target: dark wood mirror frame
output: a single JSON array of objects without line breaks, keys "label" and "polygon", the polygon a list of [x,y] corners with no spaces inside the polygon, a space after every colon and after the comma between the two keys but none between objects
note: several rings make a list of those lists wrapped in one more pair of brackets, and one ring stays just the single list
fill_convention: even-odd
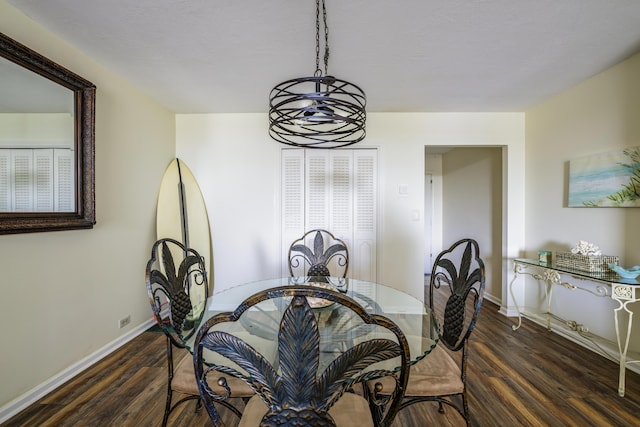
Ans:
[{"label": "dark wood mirror frame", "polygon": [[95,224],[95,173],[94,168],[95,146],[95,85],[0,32],[0,56],[71,90],[74,95],[75,112],[74,116],[75,152],[75,212],[0,212],[0,234],[9,234],[92,228]]}]

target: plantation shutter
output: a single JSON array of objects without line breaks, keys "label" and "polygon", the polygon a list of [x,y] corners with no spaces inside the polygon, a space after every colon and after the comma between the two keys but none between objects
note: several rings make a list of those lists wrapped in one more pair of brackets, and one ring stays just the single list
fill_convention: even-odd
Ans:
[{"label": "plantation shutter", "polygon": [[282,269],[283,275],[289,275],[287,260],[288,249],[292,241],[298,238],[307,231],[316,228],[323,228],[328,230],[347,244],[350,256],[349,277],[373,281],[377,278],[377,253],[376,249],[377,223],[377,151],[373,149],[341,149],[327,150],[283,149],[282,156],[281,187],[282,191],[282,252],[283,256]]},{"label": "plantation shutter", "polygon": [[11,150],[11,164],[12,168],[11,175],[12,182],[11,186],[12,190],[12,200],[13,210],[17,212],[33,212],[33,196],[34,192],[33,175],[33,150],[28,150]]},{"label": "plantation shutter", "polygon": [[75,172],[73,151],[68,149],[41,148],[43,149],[0,149],[0,212],[73,212],[75,208]]},{"label": "plantation shutter", "polygon": [[12,210],[11,170],[11,158],[9,150],[0,150],[0,212],[8,212]]},{"label": "plantation shutter", "polygon": [[305,219],[305,199],[304,201],[305,190],[304,186],[305,180],[305,169],[304,150],[300,150],[284,149],[281,155],[281,237],[282,241],[281,245],[285,262],[281,263],[283,277],[289,276],[288,263],[286,262],[288,255],[288,249],[291,242],[292,242],[303,234]]},{"label": "plantation shutter", "polygon": [[33,210],[37,212],[49,212],[54,211],[53,202],[53,197],[54,193],[53,188],[53,149],[33,149],[34,193]]},{"label": "plantation shutter", "polygon": [[74,151],[70,150],[66,150],[54,149],[54,171],[53,175],[54,201],[54,211],[59,212],[73,212],[75,209],[75,184]]},{"label": "plantation shutter", "polygon": [[355,195],[354,200],[354,222],[353,239],[354,255],[351,260],[351,267],[361,280],[376,281],[377,275],[376,263],[377,257],[376,243],[377,227],[377,157],[374,153],[355,151],[354,156]]}]

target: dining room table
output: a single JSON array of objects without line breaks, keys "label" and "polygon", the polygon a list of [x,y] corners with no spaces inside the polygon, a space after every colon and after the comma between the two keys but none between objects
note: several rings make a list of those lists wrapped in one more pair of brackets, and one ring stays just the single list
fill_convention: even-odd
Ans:
[{"label": "dining room table", "polygon": [[[262,280],[231,287],[212,294],[200,308],[193,307],[200,321],[187,330],[192,331],[183,339],[186,346],[192,354],[197,329],[209,319],[222,312],[232,312],[247,298],[259,292],[282,286],[295,285],[307,285],[336,290],[351,298],[370,314],[383,315],[398,325],[406,337],[410,347],[410,364],[414,364],[428,355],[437,344],[440,333],[440,326],[433,312],[424,302],[407,293],[396,288],[379,283],[356,279],[332,277],[307,277],[286,277]],[[308,298],[308,302],[317,317],[320,339],[320,367],[326,366],[345,350],[360,342],[375,338],[396,339],[389,331],[374,325],[366,324],[348,308],[320,298]],[[277,344],[282,315],[291,300],[290,296],[265,300],[244,312],[237,322],[228,322],[215,325],[215,329],[230,333],[242,339],[261,353],[267,360],[275,365],[278,357]],[[395,371],[400,370],[400,357],[373,365],[369,369],[384,369]],[[218,355],[208,355],[212,364],[225,364]]]}]

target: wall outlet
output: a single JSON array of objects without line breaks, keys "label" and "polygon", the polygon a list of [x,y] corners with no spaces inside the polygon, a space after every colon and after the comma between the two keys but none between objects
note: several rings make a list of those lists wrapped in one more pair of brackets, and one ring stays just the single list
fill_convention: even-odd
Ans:
[{"label": "wall outlet", "polygon": [[127,315],[127,316],[119,320],[118,324],[119,328],[123,328],[124,327],[130,323],[131,319],[130,315]]}]

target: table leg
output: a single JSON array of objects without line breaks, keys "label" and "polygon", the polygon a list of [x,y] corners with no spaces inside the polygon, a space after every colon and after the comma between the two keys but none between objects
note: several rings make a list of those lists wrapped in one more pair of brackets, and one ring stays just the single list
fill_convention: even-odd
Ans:
[{"label": "table leg", "polygon": [[515,331],[521,327],[522,323],[522,315],[517,301],[514,295],[513,290],[513,284],[517,278],[519,273],[526,267],[522,265],[515,261],[514,266],[514,276],[511,281],[509,285],[509,291],[517,312],[518,317],[518,321],[517,325],[512,325],[512,330]]},{"label": "table leg", "polygon": [[[626,306],[630,303],[635,301],[629,300],[624,302],[614,297],[614,300],[619,303],[619,307],[614,310],[614,320],[619,353],[619,381],[618,392],[619,396],[624,397],[625,391],[625,379],[627,355],[628,348],[633,322],[633,312]],[[620,316],[626,315],[627,326],[625,335],[621,337],[621,333]],[[623,287],[616,287],[613,294],[619,296],[620,290],[625,288]]]}]

